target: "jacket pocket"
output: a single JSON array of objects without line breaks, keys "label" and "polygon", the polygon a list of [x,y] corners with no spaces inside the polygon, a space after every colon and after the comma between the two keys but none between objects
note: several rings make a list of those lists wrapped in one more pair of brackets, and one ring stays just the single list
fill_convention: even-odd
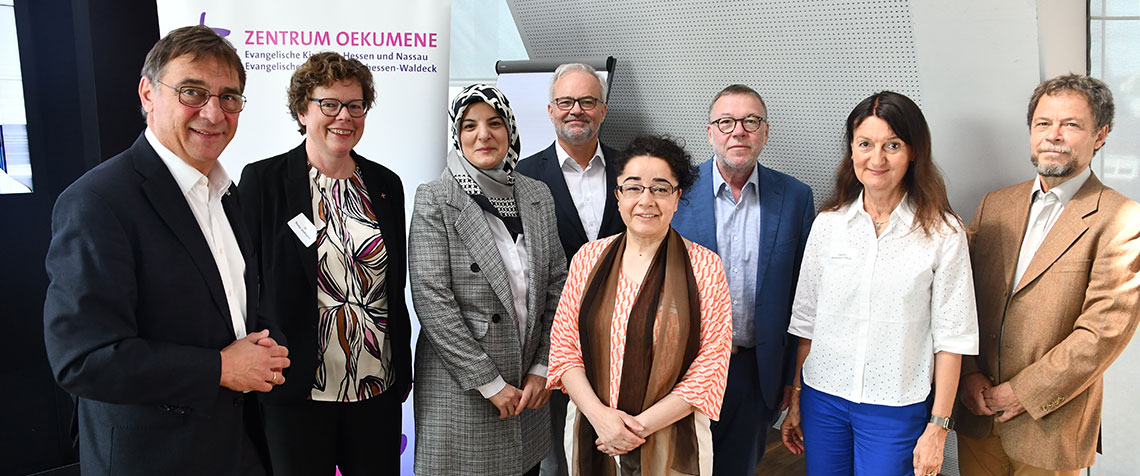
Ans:
[{"label": "jacket pocket", "polygon": [[489,329],[490,323],[488,317],[478,313],[466,313],[462,313],[464,322],[467,326],[474,338],[481,341],[486,335]]}]

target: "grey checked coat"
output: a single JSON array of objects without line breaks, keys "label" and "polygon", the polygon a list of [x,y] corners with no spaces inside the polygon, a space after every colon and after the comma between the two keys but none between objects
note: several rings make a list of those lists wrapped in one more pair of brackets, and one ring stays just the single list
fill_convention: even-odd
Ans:
[{"label": "grey checked coat", "polygon": [[529,265],[525,347],[519,343],[517,320],[507,275],[483,210],[460,188],[448,170],[438,179],[418,187],[409,236],[409,271],[414,307],[421,324],[415,359],[414,411],[415,423],[415,473],[422,475],[444,475],[519,476],[539,462],[549,452],[549,409],[525,410],[521,415],[500,421],[497,409],[475,389],[501,375],[506,382],[521,389],[524,376],[534,364],[547,364],[551,323],[566,276],[565,257],[558,236],[553,200],[546,185],[516,173],[515,195],[523,226]]}]

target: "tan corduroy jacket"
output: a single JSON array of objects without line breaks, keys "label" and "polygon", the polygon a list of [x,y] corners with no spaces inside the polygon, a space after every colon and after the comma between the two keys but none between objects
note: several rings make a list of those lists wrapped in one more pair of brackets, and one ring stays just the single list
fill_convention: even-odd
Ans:
[{"label": "tan corduroy jacket", "polygon": [[[1028,218],[1032,180],[986,194],[972,220],[971,250],[980,332],[980,355],[963,357],[963,375],[979,370],[995,384],[1008,381],[1026,411],[1002,425],[1001,438],[1005,453],[1018,462],[1053,470],[1071,470],[1091,466],[1099,442],[1104,372],[1129,343],[1140,317],[1140,206],[1099,181],[1093,174],[1067,205],[1033,257],[1017,288],[1009,292]],[[959,433],[981,439],[992,431],[992,417],[975,416],[959,403],[955,409]]]}]

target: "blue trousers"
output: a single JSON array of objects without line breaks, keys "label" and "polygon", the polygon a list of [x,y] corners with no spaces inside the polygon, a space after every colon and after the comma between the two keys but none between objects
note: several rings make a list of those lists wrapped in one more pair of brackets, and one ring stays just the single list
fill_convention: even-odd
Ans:
[{"label": "blue trousers", "polygon": [[913,476],[913,450],[929,419],[933,395],[923,402],[900,407],[854,403],[803,385],[800,399],[801,423],[804,438],[807,476]]}]

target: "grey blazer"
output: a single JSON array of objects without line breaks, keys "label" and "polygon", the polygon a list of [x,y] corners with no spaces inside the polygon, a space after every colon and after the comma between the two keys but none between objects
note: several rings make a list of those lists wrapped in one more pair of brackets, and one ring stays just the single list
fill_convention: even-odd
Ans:
[{"label": "grey blazer", "polygon": [[[528,316],[516,316],[507,275],[483,210],[458,186],[450,172],[445,170],[440,179],[418,186],[408,240],[410,276],[413,304],[421,324],[415,358],[414,413],[416,429],[415,466],[416,474],[451,475],[519,476],[538,463],[549,451],[549,409],[525,410],[519,416],[500,421],[497,409],[475,389],[501,375],[506,382],[519,388],[532,365],[548,363],[550,328],[566,275],[566,261],[558,236],[553,199],[546,185],[516,173],[515,194],[524,231],[529,264]],[[526,338],[520,343],[517,320],[526,319]]]}]

